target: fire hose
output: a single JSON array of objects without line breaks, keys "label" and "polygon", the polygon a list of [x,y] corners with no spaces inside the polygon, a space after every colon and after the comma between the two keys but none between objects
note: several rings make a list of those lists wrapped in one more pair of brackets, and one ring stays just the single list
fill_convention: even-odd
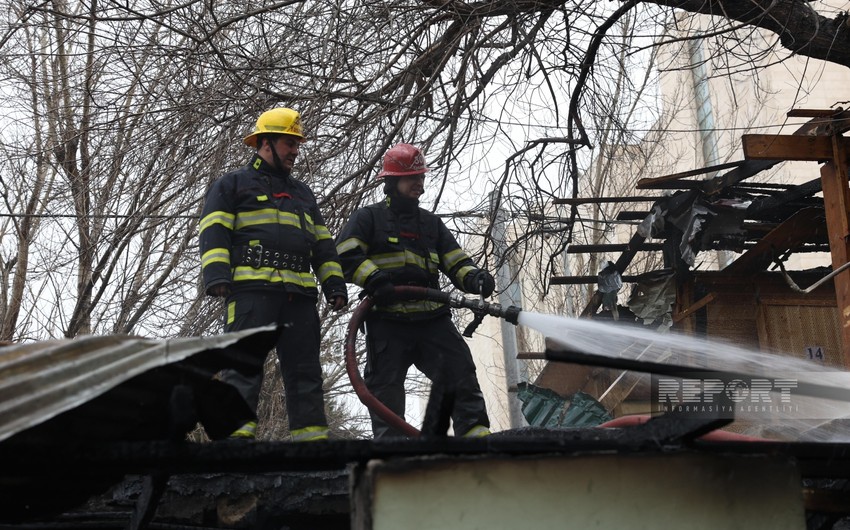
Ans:
[{"label": "fire hose", "polygon": [[[354,390],[361,402],[370,410],[394,428],[409,436],[416,437],[420,436],[420,431],[411,425],[381,402],[369,391],[359,371],[356,355],[356,342],[358,330],[374,305],[372,297],[366,296],[355,309],[349,322],[344,345],[346,368]],[[451,307],[470,309],[475,313],[474,326],[478,325],[485,315],[497,316],[517,326],[520,308],[513,306],[504,307],[500,304],[466,298],[454,293],[447,293],[436,289],[414,286],[395,286],[393,294],[396,300],[426,300],[447,304]],[[464,331],[464,336],[470,336],[475,327],[471,326]]]}]

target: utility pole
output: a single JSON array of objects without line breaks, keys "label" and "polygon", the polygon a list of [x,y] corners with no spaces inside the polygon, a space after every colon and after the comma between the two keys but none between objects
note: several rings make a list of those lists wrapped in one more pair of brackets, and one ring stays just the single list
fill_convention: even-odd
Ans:
[{"label": "utility pole", "polygon": [[[498,266],[496,276],[499,303],[504,307],[514,306],[521,307],[522,303],[521,289],[512,270],[507,254],[506,228],[507,222],[507,215],[495,199],[495,191],[489,195],[493,222],[491,237]],[[501,332],[508,401],[509,418],[511,429],[528,425],[522,413],[521,403],[518,397],[518,385],[524,372],[517,357],[518,352],[516,330],[516,326],[501,318]]]},{"label": "utility pole", "polygon": [[[688,42],[692,67],[691,72],[694,88],[694,101],[704,164],[706,166],[713,166],[719,164],[720,158],[718,147],[718,142],[709,82],[708,62],[704,58],[703,51],[704,39],[693,39]],[[734,261],[734,256],[732,252],[727,250],[720,250],[716,252],[719,268],[723,269]],[[706,174],[705,180],[709,180],[716,177],[717,171]]]}]

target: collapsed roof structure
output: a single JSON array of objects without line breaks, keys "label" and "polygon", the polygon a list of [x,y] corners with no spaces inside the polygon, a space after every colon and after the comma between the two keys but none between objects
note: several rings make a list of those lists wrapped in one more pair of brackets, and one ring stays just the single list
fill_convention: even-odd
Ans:
[{"label": "collapsed roof structure", "polygon": [[[788,116],[811,118],[792,135],[743,135],[744,160],[661,177],[638,180],[638,190],[676,190],[670,195],[656,198],[649,211],[621,211],[620,218],[642,220],[626,245],[572,245],[568,253],[621,252],[598,276],[552,276],[552,284],[598,284],[594,294],[581,316],[597,319],[618,311],[617,295],[624,282],[634,286],[621,320],[650,324],[694,335],[731,342],[763,351],[783,352],[845,369],[850,368],[850,315],[838,308],[848,307],[850,288],[848,233],[847,139],[843,135],[850,127],[849,110],[794,110]],[[746,180],[789,159],[822,162],[821,175],[799,184],[752,183]],[[546,368],[536,384],[568,395],[600,384],[599,377],[586,384],[588,368],[553,365]],[[832,267],[789,271],[785,265],[791,254],[830,252]],[[695,266],[699,252],[726,250],[741,252],[740,256],[721,270],[701,270]],[[655,251],[663,253],[664,268],[636,275],[625,274],[638,252]],[[604,406],[615,410],[635,387],[621,381],[621,389],[609,391]],[[575,205],[597,201],[630,203],[647,197],[607,197],[558,200],[560,204]],[[609,388],[603,379],[600,390],[589,392],[597,397]],[[706,173],[718,174],[708,179],[690,179]]]}]

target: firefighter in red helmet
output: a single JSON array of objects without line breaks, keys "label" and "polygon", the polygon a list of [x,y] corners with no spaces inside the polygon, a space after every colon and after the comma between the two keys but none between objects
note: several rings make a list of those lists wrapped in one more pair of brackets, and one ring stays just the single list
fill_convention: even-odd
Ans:
[{"label": "firefighter in red helmet", "polygon": [[212,184],[207,194],[200,223],[200,244],[203,279],[207,294],[225,298],[227,311],[224,331],[229,332],[275,324],[280,331],[274,344],[263,344],[240,354],[239,367],[223,369],[215,378],[222,388],[200,406],[208,411],[201,422],[213,439],[228,437],[254,438],[257,421],[256,412],[266,357],[271,348],[275,346],[283,379],[291,438],[296,442],[328,439],[328,428],[324,410],[323,378],[320,362],[320,324],[316,306],[319,284],[328,304],[339,312],[347,303],[346,286],[332,237],[325,225],[314,195],[306,185],[291,174],[301,144],[305,141],[298,112],[289,108],[275,108],[261,114],[252,133],[244,138],[244,144],[257,150],[248,164],[222,176]]},{"label": "firefighter in red helmet", "polygon": [[[386,151],[378,178],[384,180],[384,201],[361,208],[354,213],[338,235],[337,248],[347,281],[358,285],[375,300],[375,305],[366,320],[367,363],[364,374],[364,380],[370,393],[403,419],[405,404],[404,382],[409,366],[414,365],[433,382],[436,377],[450,377],[452,381],[444,381],[454,392],[452,422],[455,435],[475,437],[489,435],[489,420],[469,348],[452,321],[449,306],[427,300],[394,300],[391,295],[395,285],[411,285],[439,288],[439,273],[443,272],[460,290],[489,297],[495,289],[495,281],[487,271],[480,269],[460,246],[439,217],[419,206],[419,199],[424,192],[425,175],[428,170],[423,153],[413,145],[400,143]],[[372,413],[372,427],[375,438],[403,435]]]}]

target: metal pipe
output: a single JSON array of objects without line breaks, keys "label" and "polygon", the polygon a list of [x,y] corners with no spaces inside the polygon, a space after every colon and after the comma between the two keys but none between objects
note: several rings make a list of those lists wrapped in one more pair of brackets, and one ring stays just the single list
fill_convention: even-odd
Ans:
[{"label": "metal pipe", "polygon": [[792,290],[804,294],[809,294],[828,281],[837,275],[850,267],[850,262],[845,263],[828,274],[807,288],[801,288],[795,283],[786,270],[782,259],[776,259],[775,261],[778,265],[786,282]]}]

